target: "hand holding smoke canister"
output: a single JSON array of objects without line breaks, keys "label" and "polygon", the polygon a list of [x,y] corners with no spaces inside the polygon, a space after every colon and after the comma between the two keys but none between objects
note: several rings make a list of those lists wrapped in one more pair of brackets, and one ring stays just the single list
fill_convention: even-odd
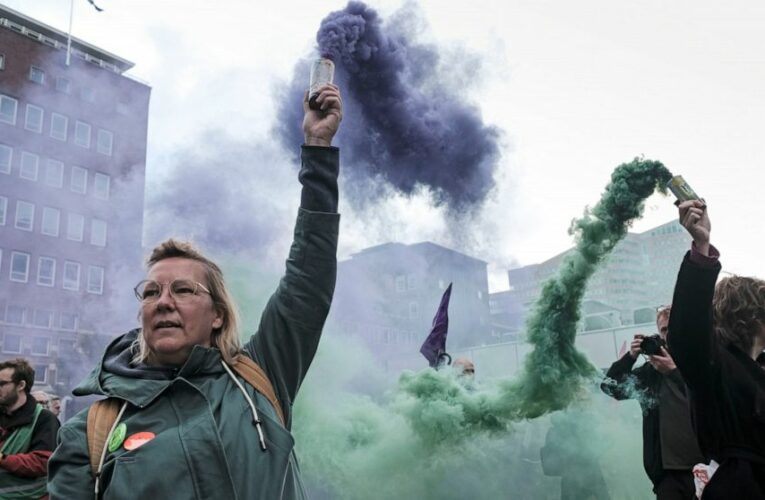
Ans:
[{"label": "hand holding smoke canister", "polygon": [[672,178],[667,185],[668,189],[674,194],[677,199],[675,206],[686,201],[697,200],[704,202],[704,201],[701,197],[700,198],[680,174]]},{"label": "hand holding smoke canister", "polygon": [[317,110],[321,107],[317,101],[320,88],[325,85],[333,83],[334,71],[334,64],[332,60],[325,56],[314,61],[311,67],[309,93],[309,108],[313,110]]}]

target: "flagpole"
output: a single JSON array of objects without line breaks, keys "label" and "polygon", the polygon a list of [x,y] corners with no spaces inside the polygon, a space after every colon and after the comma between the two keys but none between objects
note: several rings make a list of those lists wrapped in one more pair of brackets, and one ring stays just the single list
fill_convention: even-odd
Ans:
[{"label": "flagpole", "polygon": [[66,66],[70,66],[71,50],[72,26],[73,20],[74,0],[70,0],[70,11],[69,28],[67,42]]}]

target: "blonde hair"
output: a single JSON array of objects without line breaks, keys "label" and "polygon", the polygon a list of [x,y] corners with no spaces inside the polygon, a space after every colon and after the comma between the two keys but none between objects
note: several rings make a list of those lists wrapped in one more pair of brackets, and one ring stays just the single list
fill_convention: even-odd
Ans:
[{"label": "blonde hair", "polygon": [[[239,337],[239,316],[236,304],[226,288],[222,272],[218,265],[211,261],[189,242],[176,240],[171,238],[161,243],[153,249],[146,263],[148,270],[159,261],[170,258],[181,258],[190,259],[201,263],[205,268],[207,284],[214,307],[221,316],[222,320],[221,327],[213,330],[210,341],[211,346],[219,349],[223,358],[227,363],[231,364],[234,358],[241,350],[241,345]],[[147,362],[150,352],[141,330],[135,343],[134,347],[137,351],[133,358],[133,363]]]},{"label": "blonde hair", "polygon": [[726,343],[732,344],[747,353],[752,349],[756,337],[765,323],[765,281],[751,277],[733,276],[722,279],[716,286],[713,301],[713,311],[717,335]]}]

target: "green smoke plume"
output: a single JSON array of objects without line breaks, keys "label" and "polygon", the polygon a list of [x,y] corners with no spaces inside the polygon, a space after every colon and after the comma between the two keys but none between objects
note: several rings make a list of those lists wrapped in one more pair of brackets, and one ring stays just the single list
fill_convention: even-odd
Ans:
[{"label": "green smoke plume", "polygon": [[550,412],[581,435],[564,432],[561,445],[571,451],[569,463],[599,460],[602,474],[612,498],[651,498],[650,486],[641,471],[640,414],[637,404],[618,405],[597,391],[597,370],[574,345],[580,307],[587,283],[601,261],[626,234],[630,223],[641,215],[645,199],[671,179],[671,173],[659,162],[637,159],[616,168],[599,202],[570,226],[576,240],[576,248],[566,257],[557,276],[545,284],[526,327],[532,348],[519,375],[509,380],[471,384],[452,370],[405,372],[394,385],[374,363],[371,356],[355,339],[342,339],[327,333],[295,407],[294,433],[307,484],[314,498],[419,498],[426,499],[497,498],[560,498],[561,478],[544,476],[540,464],[540,451],[550,426]]},{"label": "green smoke plume", "polygon": [[663,192],[673,174],[660,162],[636,158],[632,162],[619,165],[612,174],[611,180],[598,203],[581,218],[573,221],[570,232],[576,236],[576,248],[564,260],[557,276],[545,284],[527,325],[528,339],[535,349],[525,358],[523,374],[511,384],[510,393],[517,391],[519,416],[532,418],[542,414],[564,408],[574,399],[581,388],[582,380],[595,375],[597,371],[574,345],[577,324],[580,318],[580,308],[587,282],[603,259],[627,233],[630,223],[642,215],[645,199],[656,190]]}]

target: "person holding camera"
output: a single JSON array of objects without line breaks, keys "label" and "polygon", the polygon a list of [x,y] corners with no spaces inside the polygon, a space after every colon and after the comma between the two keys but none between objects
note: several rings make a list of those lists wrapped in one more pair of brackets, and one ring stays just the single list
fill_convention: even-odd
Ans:
[{"label": "person holding camera", "polygon": [[[618,400],[637,399],[643,412],[643,461],[646,472],[654,486],[653,490],[659,500],[690,499],[695,497],[695,489],[692,471],[694,465],[703,461],[692,426],[687,388],[667,348],[666,341],[669,322],[670,306],[658,308],[656,322],[659,333],[653,336],[635,335],[631,343],[629,352],[612,364],[601,387],[606,394]],[[632,369],[640,354],[646,356],[646,362],[638,368]]]}]

